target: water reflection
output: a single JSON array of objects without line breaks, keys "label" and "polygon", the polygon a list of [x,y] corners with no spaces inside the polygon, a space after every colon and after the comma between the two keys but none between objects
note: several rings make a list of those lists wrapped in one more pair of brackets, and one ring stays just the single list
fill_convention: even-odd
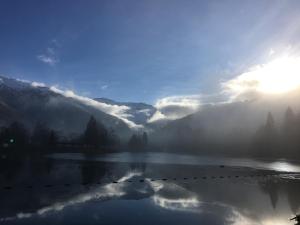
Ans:
[{"label": "water reflection", "polygon": [[[289,219],[299,212],[300,204],[300,180],[295,178],[297,174],[267,177],[263,176],[254,178],[244,175],[266,173],[258,168],[208,166],[173,164],[157,164],[145,163],[143,159],[136,162],[132,159],[127,163],[98,162],[94,160],[94,156],[86,155],[80,159],[69,159],[59,160],[52,158],[29,158],[25,160],[20,160],[1,159],[0,170],[0,180],[3,187],[10,185],[12,190],[0,189],[0,221],[13,224],[39,224],[46,221],[60,224],[81,223],[86,222],[90,224],[101,222],[108,224],[125,222],[149,224],[158,223],[181,224],[185,222],[191,224],[282,224],[293,224]],[[120,217],[112,217],[117,212],[122,212]],[[205,173],[208,179],[201,179]],[[215,179],[209,178],[213,174]],[[238,178],[232,176],[239,174]],[[137,212],[140,216],[136,216]]]},{"label": "water reflection", "polygon": [[[300,172],[300,164],[296,164],[295,162],[278,161],[274,162],[269,160],[257,160],[245,158],[237,158],[215,157],[201,157],[193,155],[174,154],[168,153],[135,153],[124,152],[120,153],[105,154],[101,155],[90,158],[91,161],[105,162],[124,163],[151,163],[167,165],[167,164],[178,165],[201,165],[210,166],[214,165],[246,167],[251,168],[265,169],[269,170],[285,172]],[[62,153],[58,154],[53,154],[49,156],[50,158],[63,159],[83,160],[85,156],[79,153]]]}]

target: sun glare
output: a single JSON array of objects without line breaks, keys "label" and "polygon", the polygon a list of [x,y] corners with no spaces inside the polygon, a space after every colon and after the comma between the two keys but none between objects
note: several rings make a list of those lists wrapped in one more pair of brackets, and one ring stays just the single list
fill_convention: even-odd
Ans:
[{"label": "sun glare", "polygon": [[231,90],[238,93],[242,93],[246,91],[253,90],[265,93],[272,94],[278,94],[288,92],[294,90],[300,86],[300,57],[282,57],[268,63],[258,66],[230,81],[225,83],[225,86]]}]

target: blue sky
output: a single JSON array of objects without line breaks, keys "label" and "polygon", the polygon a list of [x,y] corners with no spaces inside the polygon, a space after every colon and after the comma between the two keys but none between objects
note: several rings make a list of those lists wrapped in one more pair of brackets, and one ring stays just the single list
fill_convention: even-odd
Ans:
[{"label": "blue sky", "polygon": [[300,32],[300,2],[295,0],[285,1],[267,0],[236,1],[156,0],[111,0],[107,1],[77,0],[26,1],[0,0],[0,74],[21,79],[41,82],[51,85],[56,85],[73,90],[79,94],[91,97],[106,97],[123,101],[139,101],[153,103],[162,97],[219,93],[220,81],[226,81],[242,73],[251,66],[267,62],[271,51],[277,53],[287,48],[297,49]]}]

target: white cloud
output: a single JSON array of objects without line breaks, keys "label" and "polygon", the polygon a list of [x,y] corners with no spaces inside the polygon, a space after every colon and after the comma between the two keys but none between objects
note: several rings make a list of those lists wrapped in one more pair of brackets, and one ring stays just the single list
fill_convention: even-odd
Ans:
[{"label": "white cloud", "polygon": [[53,56],[42,54],[40,55],[38,55],[37,58],[39,60],[51,66],[57,65],[56,64],[60,61],[57,59]]},{"label": "white cloud", "polygon": [[188,95],[184,96],[171,96],[159,99],[157,101],[155,105],[158,111],[148,120],[149,123],[164,119],[171,120],[179,119],[195,112],[199,109],[200,105],[200,95]]},{"label": "white cloud", "polygon": [[43,83],[39,82],[33,82],[32,81],[31,86],[36,87],[45,87],[47,86]]},{"label": "white cloud", "polygon": [[267,55],[271,56],[275,54],[275,52],[272,48],[269,50],[269,54]]},{"label": "white cloud", "polygon": [[49,88],[51,89],[50,90],[54,92],[65,96],[66,97],[75,99],[83,103],[84,104],[91,106],[102,111],[106,113],[114,116],[120,119],[126,123],[130,128],[136,128],[134,129],[143,128],[143,126],[142,125],[138,125],[128,119],[132,116],[127,112],[130,110],[130,107],[123,105],[112,105],[96,101],[90,98],[77,95],[73,91],[69,90],[62,90],[54,86],[53,86]]},{"label": "white cloud", "polygon": [[38,55],[37,54],[37,59],[44,63],[48,64],[48,65],[52,66],[56,65],[59,61],[59,59],[56,52],[55,48],[49,47],[48,47],[45,52],[45,53]]},{"label": "white cloud", "polygon": [[288,92],[300,87],[300,57],[295,57],[287,56],[285,57],[278,58],[270,62],[265,64],[257,65],[251,68],[246,72],[241,74],[236,77],[221,84],[224,92],[225,93],[230,95],[232,100],[239,98],[242,96],[253,96],[253,93],[280,94]]},{"label": "white cloud", "polygon": [[147,122],[150,123],[162,120],[166,120],[167,118],[167,116],[162,113],[158,110],[153,114],[154,115],[150,118],[149,118]]},{"label": "white cloud", "polygon": [[108,85],[102,85],[101,88],[101,90],[106,90],[108,87]]},{"label": "white cloud", "polygon": [[160,99],[156,102],[155,107],[158,109],[162,109],[166,107],[172,106],[187,107],[191,108],[196,109],[199,107],[200,103],[200,95],[188,95],[184,96],[173,96],[167,97]]},{"label": "white cloud", "polygon": [[144,114],[147,116],[150,116],[151,110],[149,109],[141,109],[143,110],[138,110],[137,113]]}]

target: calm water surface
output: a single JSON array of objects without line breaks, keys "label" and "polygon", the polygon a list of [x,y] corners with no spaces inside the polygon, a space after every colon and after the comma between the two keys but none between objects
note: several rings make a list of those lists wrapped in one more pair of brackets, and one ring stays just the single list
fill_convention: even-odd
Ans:
[{"label": "calm water surface", "polygon": [[298,164],[284,161],[270,162],[245,159],[215,158],[207,158],[184,155],[153,153],[142,154],[124,153],[101,155],[86,155],[70,154],[54,154],[47,157],[39,158],[27,157],[21,160],[12,160],[5,158],[0,159],[0,224],[171,224],[239,224],[243,225],[254,224],[279,225],[294,224],[288,220],[295,214],[299,212],[300,202],[300,181],[299,177],[300,168]]}]

